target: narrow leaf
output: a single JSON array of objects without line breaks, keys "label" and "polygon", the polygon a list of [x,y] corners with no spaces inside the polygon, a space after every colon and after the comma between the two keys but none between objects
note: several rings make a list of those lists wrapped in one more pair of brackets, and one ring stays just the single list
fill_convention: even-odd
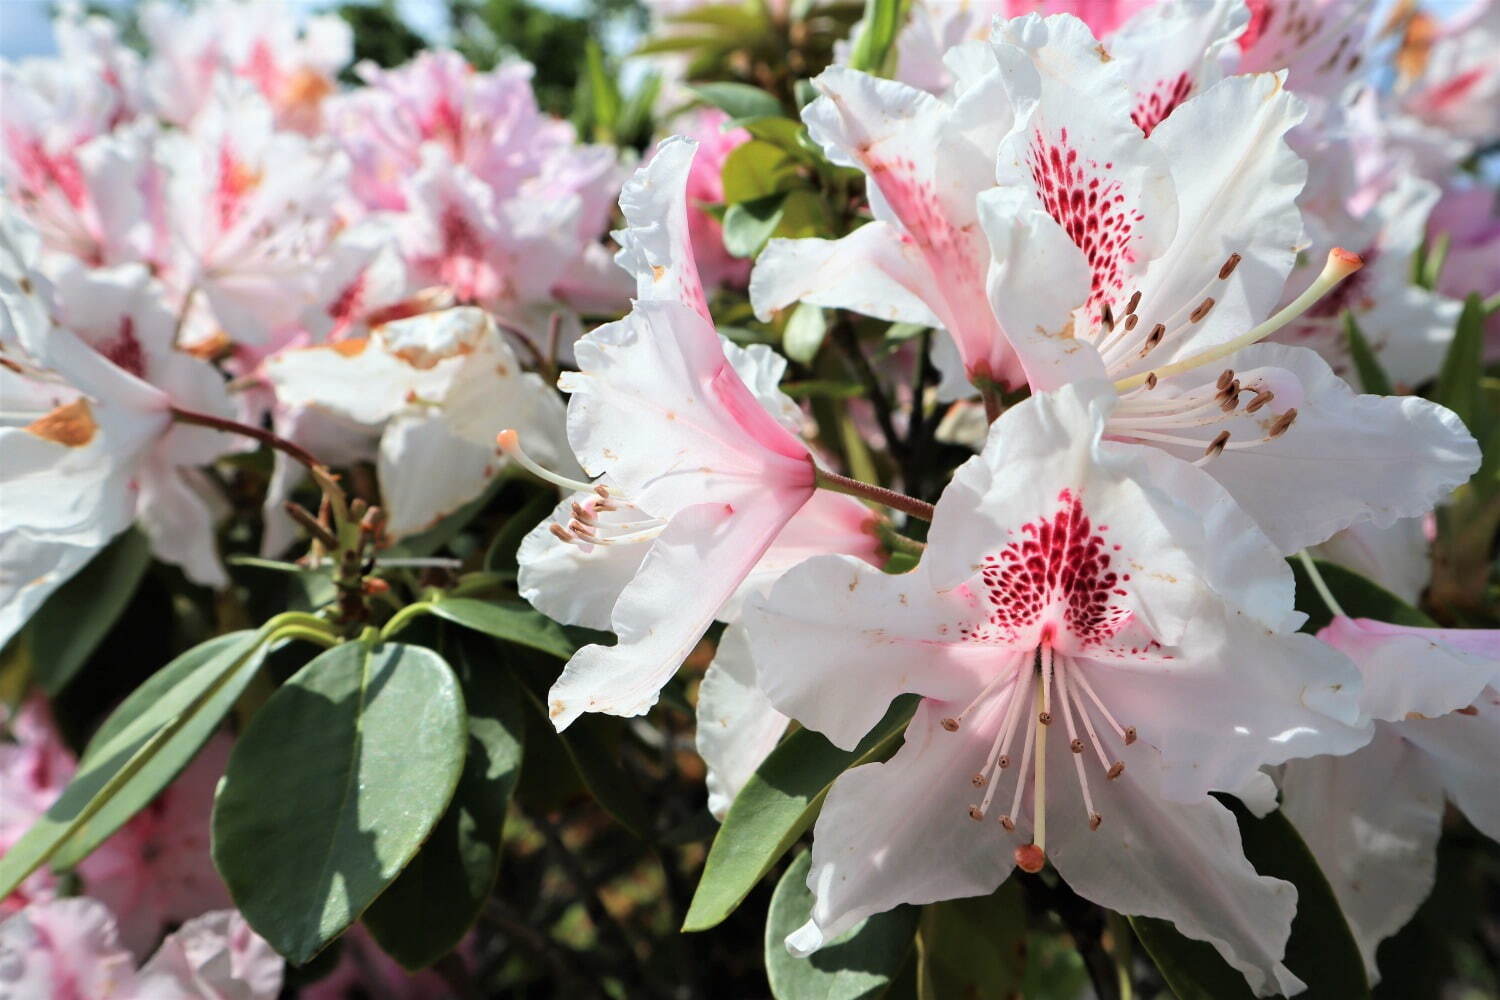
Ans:
[{"label": "narrow leaf", "polygon": [[733,803],[706,859],[704,871],[683,924],[683,931],[702,931],[715,926],[725,919],[815,819],[830,786],[839,775],[852,766],[883,759],[895,751],[915,706],[915,699],[905,698],[897,701],[882,720],[853,751],[842,751],[811,730],[800,729],[782,741],[744,786]]},{"label": "narrow leaf", "polygon": [[878,75],[886,75],[888,57],[905,15],[903,0],[866,0],[863,20],[859,35],[855,41],[849,62],[851,68]]},{"label": "narrow leaf", "polygon": [[449,621],[503,640],[520,644],[563,659],[569,659],[578,648],[563,627],[523,602],[494,602],[468,598],[446,598],[435,603],[431,609],[434,614]]},{"label": "narrow leaf", "polygon": [[[1315,565],[1341,608],[1351,617],[1368,618],[1395,624],[1419,627],[1437,627],[1436,623],[1424,613],[1360,574],[1341,565],[1316,559]],[[1315,632],[1328,624],[1333,614],[1317,592],[1300,561],[1293,558],[1290,562],[1296,581],[1296,603],[1298,609],[1309,616],[1302,631]]]},{"label": "narrow leaf", "polygon": [[1454,411],[1477,437],[1483,432],[1482,419],[1485,401],[1481,388],[1483,373],[1484,308],[1480,297],[1476,294],[1468,297],[1456,327],[1454,338],[1447,351],[1433,394],[1434,400]]},{"label": "narrow leaf", "polygon": [[1345,310],[1343,317],[1352,357],[1363,392],[1380,395],[1391,395],[1393,391],[1388,376],[1364,336],[1352,311]]}]

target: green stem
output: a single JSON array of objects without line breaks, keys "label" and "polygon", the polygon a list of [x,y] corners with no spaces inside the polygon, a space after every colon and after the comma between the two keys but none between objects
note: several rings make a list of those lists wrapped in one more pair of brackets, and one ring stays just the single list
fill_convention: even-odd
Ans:
[{"label": "green stem", "polygon": [[379,641],[385,641],[396,635],[413,620],[422,615],[431,613],[432,603],[424,601],[409,605],[397,612],[379,631]]},{"label": "green stem", "polygon": [[1349,617],[1341,607],[1331,591],[1313,559],[1306,549],[1298,551],[1298,557],[1306,570],[1315,589],[1332,614],[1339,617]]},{"label": "green stem", "polygon": [[893,553],[904,553],[921,557],[925,551],[926,547],[924,543],[908,537],[896,530],[894,526],[882,518],[876,521],[873,527],[873,531],[887,550]]},{"label": "green stem", "polygon": [[894,509],[925,521],[931,522],[934,510],[933,505],[887,488],[876,486],[821,469],[815,469],[815,485],[820,488],[849,495]]},{"label": "green stem", "polygon": [[337,645],[340,641],[338,637],[324,630],[316,630],[294,625],[288,625],[279,628],[268,637],[267,644],[273,644],[282,639],[301,639],[328,648]]}]

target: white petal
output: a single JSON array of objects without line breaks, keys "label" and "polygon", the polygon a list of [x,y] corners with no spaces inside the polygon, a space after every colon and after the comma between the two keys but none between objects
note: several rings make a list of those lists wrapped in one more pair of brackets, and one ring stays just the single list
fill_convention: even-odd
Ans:
[{"label": "white petal", "polygon": [[661,142],[647,163],[637,170],[621,192],[620,205],[628,226],[612,234],[621,247],[615,262],[635,277],[637,300],[659,299],[687,304],[708,319],[708,311],[688,229],[687,184],[698,142],[682,136],[673,136]]},{"label": "white petal", "polygon": [[89,562],[98,551],[95,547],[33,538],[19,531],[8,530],[0,534],[0,647],[7,643],[49,596]]},{"label": "white petal", "polygon": [[1448,796],[1476,828],[1493,840],[1500,840],[1500,796],[1495,779],[1495,761],[1500,759],[1500,685],[1486,689],[1475,701],[1476,715],[1457,713],[1438,719],[1409,721],[1393,724],[1398,732],[1426,755]]},{"label": "white petal", "polygon": [[917,904],[990,893],[1002,883],[1013,867],[1008,837],[997,822],[974,822],[966,814],[975,792],[967,777],[980,769],[990,745],[977,726],[949,734],[937,721],[947,709],[942,703],[923,701],[907,729],[904,745],[889,762],[859,766],[838,777],[830,791],[816,822],[808,887],[816,896],[809,923],[786,940],[794,954],[808,954],[869,916],[905,903]]},{"label": "white petal", "polygon": [[222,910],[207,913],[188,921],[167,937],[141,970],[142,976],[152,978],[151,989],[179,988],[189,996],[241,1000],[275,1000],[281,990],[285,963],[268,943],[252,931],[237,911]]},{"label": "white petal", "polygon": [[1344,529],[1316,547],[1314,554],[1349,568],[1373,580],[1409,604],[1417,605],[1431,578],[1432,560],[1425,517],[1402,518],[1384,529],[1367,522]]},{"label": "white petal", "polygon": [[1359,947],[1372,982],[1377,981],[1376,952],[1380,943],[1407,923],[1432,889],[1444,805],[1443,788],[1431,764],[1390,726],[1381,725],[1369,746],[1349,756],[1317,758],[1288,764],[1282,778],[1282,809],[1301,835],[1330,884]]},{"label": "white petal", "polygon": [[216,527],[222,512],[215,512],[209,501],[199,490],[212,488],[206,483],[188,481],[194,470],[179,468],[164,461],[162,456],[155,455],[139,470],[140,496],[138,520],[151,541],[153,555],[165,562],[182,567],[188,579],[198,584],[218,589],[228,586],[229,579],[218,554]]},{"label": "white petal", "polygon": [[1133,120],[1148,135],[1188,97],[1216,83],[1223,74],[1226,50],[1235,51],[1234,40],[1243,32],[1250,13],[1239,0],[1212,0],[1206,3],[1158,3],[1138,11],[1107,38],[1108,50],[1115,61],[1122,63],[1135,95]]},{"label": "white petal", "polygon": [[1357,664],[1364,678],[1359,710],[1368,717],[1396,722],[1415,714],[1435,718],[1472,704],[1487,686],[1500,681],[1500,630],[1415,628],[1371,620],[1337,617],[1317,634],[1319,639],[1340,650]]},{"label": "white petal", "polygon": [[[563,541],[550,532],[553,523],[565,529],[572,518],[572,504],[597,498],[590,494],[575,494],[561,501],[548,519],[544,520],[525,536],[518,551],[518,593],[540,611],[559,622],[601,630],[610,629],[610,613],[624,588],[636,576],[650,548],[648,544],[595,545]],[[626,533],[630,524],[648,519],[637,511],[623,509],[598,513],[599,523]]]},{"label": "white petal", "polygon": [[755,669],[744,625],[731,625],[722,636],[715,656],[699,686],[697,709],[696,746],[707,766],[708,808],[721,821],[738,792],[780,740],[790,720],[775,709],[755,685]]},{"label": "white petal", "polygon": [[387,516],[386,530],[395,538],[424,531],[480,494],[499,469],[500,460],[493,450],[456,435],[443,416],[401,415],[389,423],[381,439],[378,474]]},{"label": "white petal", "polygon": [[757,259],[750,280],[750,298],[758,317],[767,322],[774,312],[799,301],[830,308],[842,308],[891,322],[909,322],[931,327],[943,325],[926,300],[930,293],[929,275],[922,257],[891,222],[873,221],[836,240],[814,239],[773,239]]}]

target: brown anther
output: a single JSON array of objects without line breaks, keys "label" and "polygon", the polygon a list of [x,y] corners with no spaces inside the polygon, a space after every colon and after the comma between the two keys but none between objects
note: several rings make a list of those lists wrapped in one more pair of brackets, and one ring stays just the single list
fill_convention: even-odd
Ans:
[{"label": "brown anther", "polygon": [[1462,708],[1456,709],[1456,714],[1468,716],[1476,716],[1479,714],[1476,706],[1471,705]]},{"label": "brown anther", "polygon": [[1154,326],[1144,342],[1141,352],[1142,356],[1148,353],[1162,342],[1165,336],[1166,328],[1164,324],[1159,323]]},{"label": "brown anther", "polygon": [[1190,315],[1190,322],[1196,323],[1202,320],[1207,315],[1214,305],[1215,301],[1211,296],[1203,300],[1193,311]]},{"label": "brown anther", "polygon": [[984,787],[987,783],[987,779],[983,773],[975,773],[971,778],[971,783],[975,788]]},{"label": "brown anther", "polygon": [[1106,332],[1110,331],[1114,325],[1114,316],[1110,305],[1106,302],[1101,309],[1101,322]]},{"label": "brown anther", "polygon": [[1136,290],[1129,299],[1125,311],[1126,315],[1134,314],[1141,300],[1142,291]]},{"label": "brown anther", "polygon": [[593,487],[593,491],[599,496],[604,499],[608,499],[611,497],[607,486],[603,484],[597,484]]},{"label": "brown anther", "polygon": [[1014,858],[1017,866],[1029,874],[1035,874],[1041,871],[1045,863],[1045,855],[1041,848],[1034,844],[1029,844],[1015,849]]},{"label": "brown anther", "polygon": [[956,732],[959,728],[959,721],[955,718],[947,717],[940,720],[940,724],[947,732]]},{"label": "brown anther", "polygon": [[1116,761],[1111,766],[1107,772],[1107,779],[1112,780],[1116,779],[1125,771],[1125,764],[1121,761]]},{"label": "brown anther", "polygon": [[1124,743],[1128,746],[1133,744],[1137,738],[1137,729],[1133,726],[1129,726],[1124,728]]},{"label": "brown anther", "polygon": [[971,819],[977,821],[982,821],[984,818],[984,814],[980,808],[976,805],[971,805],[968,810],[968,814]]},{"label": "brown anther", "polygon": [[1130,313],[1126,318],[1124,327],[1127,332],[1133,331],[1139,322],[1139,314]]},{"label": "brown anther", "polygon": [[576,540],[574,535],[561,525],[554,522],[549,525],[549,531],[562,542],[571,543]]},{"label": "brown anther", "polygon": [[1010,759],[1008,754],[1003,754],[997,759],[998,767],[1003,770],[1008,768],[1010,764]]},{"label": "brown anther", "polygon": [[1283,434],[1291,427],[1297,416],[1297,410],[1293,407],[1279,416],[1272,424],[1268,431],[1268,438],[1276,438]]},{"label": "brown anther", "polygon": [[1216,457],[1222,453],[1230,438],[1230,432],[1227,430],[1222,430],[1213,440],[1208,446],[1205,451],[1205,457]]},{"label": "brown anther", "polygon": [[1043,725],[1050,725],[1052,722],[1052,716],[1050,712],[1044,711],[1038,714],[1038,721]]},{"label": "brown anther", "polygon": [[597,537],[588,525],[584,524],[576,520],[570,520],[567,526],[568,531],[585,541],[590,542],[595,541]]},{"label": "brown anther", "polygon": [[1269,403],[1274,399],[1274,394],[1271,390],[1262,388],[1258,390],[1255,396],[1245,408],[1247,413],[1253,413],[1260,409]]},{"label": "brown anther", "polygon": [[1158,378],[1155,372],[1151,372],[1147,374],[1145,385],[1148,390],[1152,390],[1158,385]]},{"label": "brown anther", "polygon": [[1076,738],[1071,740],[1069,746],[1072,753],[1076,754],[1080,754],[1083,752],[1084,746],[1083,742],[1079,739]]},{"label": "brown anther", "polygon": [[1219,280],[1226,280],[1233,272],[1242,259],[1240,253],[1232,253],[1222,266],[1218,274]]},{"label": "brown anther", "polygon": [[1234,411],[1238,406],[1241,387],[1239,381],[1235,380],[1229,387],[1221,391],[1218,396],[1221,411],[1226,413]]},{"label": "brown anther", "polygon": [[1089,829],[1092,831],[1096,831],[1102,823],[1102,816],[1096,812],[1090,815],[1088,823]]},{"label": "brown anther", "polygon": [[1009,816],[1002,816],[999,820],[1000,825],[1008,832],[1013,832],[1015,829],[1015,824]]},{"label": "brown anther", "polygon": [[1233,369],[1225,369],[1216,380],[1216,388],[1221,391],[1229,387],[1235,379],[1235,374]]},{"label": "brown anther", "polygon": [[575,501],[572,503],[571,507],[574,518],[586,524],[593,524],[597,521],[593,512],[582,504]]}]

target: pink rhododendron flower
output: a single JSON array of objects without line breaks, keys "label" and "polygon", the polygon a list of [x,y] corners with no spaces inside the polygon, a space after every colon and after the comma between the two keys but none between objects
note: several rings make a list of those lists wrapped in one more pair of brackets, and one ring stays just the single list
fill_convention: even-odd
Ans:
[{"label": "pink rhododendron flower", "polygon": [[[1493,142],[1500,133],[1500,68],[1494,55],[1500,44],[1500,4],[1492,0],[1475,0],[1442,24],[1428,37],[1421,39],[1399,87],[1400,100],[1407,111],[1452,134],[1480,146]],[[1420,33],[1425,35],[1432,26],[1431,16],[1422,12]]]},{"label": "pink rhododendron flower", "polygon": [[1369,727],[1356,725],[1356,671],[1343,657],[1294,629],[1290,577],[1277,551],[1208,475],[1150,449],[1103,439],[1112,393],[1097,383],[1034,396],[997,419],[984,452],[961,467],[938,503],[925,555],[912,573],[888,576],[843,556],[816,557],[787,573],[746,615],[761,689],[774,707],[845,748],[853,747],[904,692],[923,696],[900,751],[888,763],[859,766],[837,779],[817,821],[809,886],[816,898],[810,921],[787,939],[793,953],[808,954],[864,917],[894,906],[991,893],[1018,864],[1034,872],[1048,859],[1076,893],[1119,912],[1165,917],[1190,937],[1209,941],[1262,994],[1299,988],[1281,960],[1295,903],[1290,885],[1257,875],[1241,854],[1235,820],[1207,791],[1242,789],[1261,765],[1324,752],[1347,752],[1369,740]]},{"label": "pink rhododendron flower", "polygon": [[1348,655],[1364,674],[1361,712],[1379,721],[1371,745],[1348,756],[1316,758],[1289,764],[1281,781],[1283,809],[1296,826],[1327,876],[1364,957],[1372,982],[1379,976],[1375,955],[1380,942],[1406,924],[1432,889],[1445,800],[1452,802],[1484,835],[1500,840],[1500,791],[1495,783],[1494,764],[1500,757],[1500,630],[1418,628],[1337,616],[1318,637]]}]

